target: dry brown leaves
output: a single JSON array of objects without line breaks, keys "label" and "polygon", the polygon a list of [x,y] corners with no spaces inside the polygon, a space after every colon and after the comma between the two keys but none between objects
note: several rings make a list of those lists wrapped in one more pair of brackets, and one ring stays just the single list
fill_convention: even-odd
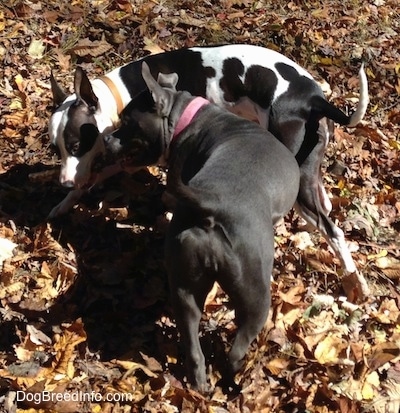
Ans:
[{"label": "dry brown leaves", "polygon": [[[0,9],[0,57],[2,61],[0,84],[0,268],[0,410],[10,412],[254,412],[306,411],[323,413],[398,412],[400,404],[400,322],[399,318],[400,232],[400,104],[399,12],[396,0],[305,2],[253,2],[245,0],[163,2],[116,0],[75,1],[11,0]],[[52,69],[67,89],[71,88],[74,68],[79,63],[94,77],[142,55],[187,46],[227,42],[245,42],[275,48],[305,66],[318,78],[329,82],[334,104],[347,111],[357,102],[359,58],[366,58],[371,102],[367,118],[354,131],[337,127],[334,140],[327,149],[324,181],[332,195],[333,216],[342,224],[358,267],[367,278],[373,294],[368,303],[356,305],[345,300],[340,285],[340,267],[320,235],[307,232],[295,214],[276,228],[276,255],[270,319],[248,354],[245,367],[236,379],[243,389],[239,396],[224,395],[217,386],[210,395],[203,396],[186,387],[177,332],[167,301],[168,290],[162,259],[162,241],[166,223],[161,202],[162,184],[157,170],[133,177],[119,176],[92,192],[71,214],[50,224],[45,222],[48,212],[67,194],[57,183],[57,157],[51,149],[46,131],[51,105],[48,77]],[[213,367],[208,374],[213,387],[219,382],[218,364],[235,333],[234,315],[223,292],[216,286],[208,297],[201,336],[208,361]]]}]

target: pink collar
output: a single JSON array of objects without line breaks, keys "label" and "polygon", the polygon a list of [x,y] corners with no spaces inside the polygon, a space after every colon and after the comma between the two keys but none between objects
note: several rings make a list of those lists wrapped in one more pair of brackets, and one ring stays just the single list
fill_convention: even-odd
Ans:
[{"label": "pink collar", "polygon": [[208,100],[202,97],[197,97],[191,101],[185,109],[182,114],[176,125],[173,135],[173,139],[182,132],[182,130],[186,128],[190,123],[201,107],[205,106],[205,105],[210,103]]}]

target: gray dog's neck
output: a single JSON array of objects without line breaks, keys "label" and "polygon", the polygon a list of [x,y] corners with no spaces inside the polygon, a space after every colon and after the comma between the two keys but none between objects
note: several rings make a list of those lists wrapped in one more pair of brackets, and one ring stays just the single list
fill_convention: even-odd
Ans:
[{"label": "gray dog's neck", "polygon": [[168,142],[170,143],[172,142],[176,127],[184,111],[190,102],[195,98],[189,93],[185,91],[177,92],[170,114],[168,118]]}]

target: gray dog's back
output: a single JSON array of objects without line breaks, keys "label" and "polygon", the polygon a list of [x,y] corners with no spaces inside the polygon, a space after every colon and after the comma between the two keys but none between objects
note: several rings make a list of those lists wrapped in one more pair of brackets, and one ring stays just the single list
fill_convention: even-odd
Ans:
[{"label": "gray dog's back", "polygon": [[[253,215],[253,219],[259,219],[261,215],[270,214],[271,223],[275,224],[276,220],[285,215],[294,203],[298,192],[299,180],[298,166],[292,153],[270,133],[254,124],[213,106],[208,106],[200,112],[195,122],[185,130],[174,148],[174,159],[180,159],[179,172],[174,171],[174,162],[170,167],[170,174],[176,182],[169,181],[168,191],[175,192],[181,175],[188,191],[194,190],[198,193],[200,203],[206,209],[214,209],[216,213],[221,207],[226,215],[249,219]],[[201,196],[203,190],[205,197]]]}]

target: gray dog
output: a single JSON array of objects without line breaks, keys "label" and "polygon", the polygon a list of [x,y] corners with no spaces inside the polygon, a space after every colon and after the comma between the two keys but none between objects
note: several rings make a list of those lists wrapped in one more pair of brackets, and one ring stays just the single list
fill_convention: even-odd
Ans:
[{"label": "gray dog", "polygon": [[143,63],[142,74],[148,88],[131,101],[122,113],[121,128],[105,138],[108,148],[119,156],[129,156],[135,166],[155,164],[164,158],[169,166],[167,190],[176,200],[173,218],[167,232],[165,253],[171,293],[177,325],[185,346],[188,377],[193,386],[203,392],[207,387],[205,360],[199,341],[199,325],[205,299],[216,280],[229,296],[235,310],[237,334],[229,354],[224,378],[231,384],[236,372],[240,369],[249,346],[263,327],[268,314],[270,303],[270,285],[274,256],[274,224],[291,209],[296,199],[299,188],[299,168],[293,154],[270,133],[257,125],[216,106],[199,97],[195,98],[187,92],[178,92],[174,89],[178,79],[177,74],[159,75],[158,82],[153,78],[147,65]]}]

